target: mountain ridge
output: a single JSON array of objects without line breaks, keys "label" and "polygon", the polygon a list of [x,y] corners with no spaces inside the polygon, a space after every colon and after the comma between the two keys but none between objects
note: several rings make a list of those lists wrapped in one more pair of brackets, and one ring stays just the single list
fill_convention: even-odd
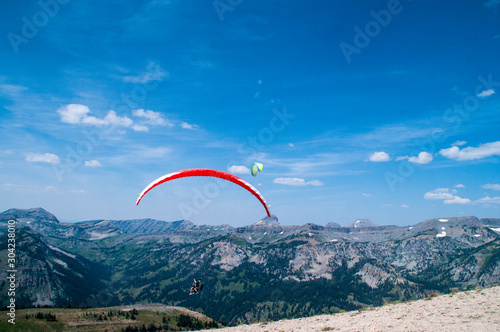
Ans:
[{"label": "mountain ridge", "polygon": [[[210,316],[234,324],[274,319],[309,316],[322,311],[331,313],[404,300],[421,298],[434,291],[449,291],[453,289],[492,285],[500,282],[500,219],[468,217],[430,219],[412,226],[375,226],[365,223],[365,227],[331,227],[308,223],[296,226],[280,225],[276,218],[248,226],[218,230],[196,226],[189,222],[168,223],[150,219],[126,221],[98,220],[73,224],[38,221],[33,222],[19,221],[17,231],[31,233],[49,246],[49,255],[43,259],[54,264],[56,258],[69,265],[75,260],[60,255],[74,255],[77,259],[90,261],[111,274],[97,276],[96,284],[102,285],[93,298],[97,305],[109,305],[109,301],[124,304],[154,302],[198,308]],[[205,288],[200,296],[190,297],[186,294],[193,277],[204,276]],[[23,260],[24,265],[19,268],[35,270],[28,279],[32,283],[45,274],[35,269],[37,260]],[[74,290],[59,282],[52,282],[56,294],[73,294]],[[36,251],[35,240],[25,248],[23,255],[30,258]],[[42,293],[43,286],[35,289],[21,287],[20,291]],[[0,227],[0,242],[7,240],[6,227]],[[0,225],[6,226],[6,219],[0,219]],[[45,294],[40,300],[52,300]],[[33,297],[29,303],[37,303]]]}]

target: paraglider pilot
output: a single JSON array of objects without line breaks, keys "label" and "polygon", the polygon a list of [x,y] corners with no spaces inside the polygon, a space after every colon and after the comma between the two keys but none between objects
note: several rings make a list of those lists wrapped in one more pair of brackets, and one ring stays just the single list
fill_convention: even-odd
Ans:
[{"label": "paraglider pilot", "polygon": [[198,278],[200,279],[194,279],[193,284],[190,290],[190,295],[196,294],[203,289],[203,285],[202,278]]}]

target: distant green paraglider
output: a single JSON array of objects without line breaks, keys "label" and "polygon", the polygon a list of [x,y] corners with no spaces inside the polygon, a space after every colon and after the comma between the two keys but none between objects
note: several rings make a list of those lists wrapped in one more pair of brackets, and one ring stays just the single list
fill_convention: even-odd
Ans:
[{"label": "distant green paraglider", "polygon": [[255,177],[259,171],[262,172],[263,168],[263,164],[259,163],[252,163],[251,168],[251,175]]}]

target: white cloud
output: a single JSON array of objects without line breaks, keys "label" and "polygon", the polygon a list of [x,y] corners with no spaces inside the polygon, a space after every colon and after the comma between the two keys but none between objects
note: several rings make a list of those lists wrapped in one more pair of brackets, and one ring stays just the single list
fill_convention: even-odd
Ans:
[{"label": "white cloud", "polygon": [[450,145],[455,146],[461,146],[466,144],[467,143],[466,141],[462,141],[458,140]]},{"label": "white cloud", "polygon": [[273,183],[286,185],[297,186],[305,186],[309,185],[316,186],[322,186],[323,184],[321,181],[317,180],[305,181],[305,179],[299,178],[277,178],[273,180]]},{"label": "white cloud", "polygon": [[370,197],[373,195],[368,193],[367,193],[363,193],[361,194],[365,197]]},{"label": "white cloud", "polygon": [[39,162],[53,164],[58,164],[60,163],[60,159],[57,155],[49,153],[42,154],[36,153],[28,153],[26,156],[26,161],[31,162]]},{"label": "white cloud", "polygon": [[454,197],[455,196],[450,193],[448,188],[438,188],[434,190],[426,193],[425,192],[424,199],[453,199]]},{"label": "white cloud", "polygon": [[386,162],[390,160],[390,155],[385,152],[382,151],[378,152],[374,152],[371,156],[370,154],[369,160],[373,162]]},{"label": "white cloud", "polygon": [[500,155],[500,140],[495,142],[488,143],[478,146],[480,147],[469,147],[462,149],[456,146],[453,146],[450,148],[440,150],[439,152],[442,156],[459,161],[480,159],[488,157]]},{"label": "white cloud", "polygon": [[88,107],[84,105],[76,104],[69,104],[62,107],[56,111],[61,115],[61,120],[62,122],[74,124],[81,123],[83,118],[87,117],[87,114],[91,112]]},{"label": "white cloud", "polygon": [[[449,188],[438,188],[430,192],[427,192],[424,196],[425,199],[438,200],[444,200],[443,204],[467,204],[471,203],[471,200],[466,198],[462,198],[451,193],[450,192]],[[451,192],[456,193],[456,189]]]},{"label": "white cloud", "polygon": [[152,110],[137,109],[132,111],[132,114],[137,117],[145,118],[147,120],[146,123],[152,125],[164,125],[168,124],[168,125],[172,126],[172,124],[167,122],[162,116],[161,113],[152,111]]},{"label": "white cloud", "polygon": [[452,199],[448,199],[444,201],[444,204],[467,204],[471,203],[471,200],[466,198],[462,198],[454,195]]},{"label": "white cloud", "polygon": [[99,161],[95,160],[91,160],[89,161],[85,161],[85,166],[88,167],[102,167],[102,165]]},{"label": "white cloud", "polygon": [[420,152],[417,157],[413,156],[408,158],[409,162],[420,164],[427,164],[433,160],[433,156],[430,153],[426,152],[422,151],[424,152]]},{"label": "white cloud", "polygon": [[292,143],[288,143],[288,146],[292,148],[294,148],[294,144]]},{"label": "white cloud", "polygon": [[404,204],[400,206],[403,208],[409,208],[410,206]]},{"label": "white cloud", "polygon": [[130,118],[126,117],[121,117],[117,116],[116,112],[112,110],[108,112],[108,113],[104,119],[105,122],[106,120],[106,124],[111,124],[117,126],[130,127],[133,123],[133,122]]},{"label": "white cloud", "polygon": [[500,190],[500,184],[486,184],[482,186],[483,189]]},{"label": "white cloud", "polygon": [[496,93],[495,92],[493,89],[488,89],[490,90],[485,90],[478,94],[477,96],[480,97],[485,98],[490,96]]},{"label": "white cloud", "polygon": [[228,172],[235,174],[250,174],[250,170],[248,167],[241,165],[233,165],[228,168]]},{"label": "white cloud", "polygon": [[453,187],[457,188],[465,188],[466,186],[462,184],[458,184]]},{"label": "white cloud", "polygon": [[187,129],[193,129],[197,127],[197,125],[186,123],[188,122],[182,122],[181,125],[182,128]]},{"label": "white cloud", "polygon": [[397,157],[396,157],[395,161],[399,161],[407,159],[409,159],[409,156],[399,156]]},{"label": "white cloud", "polygon": [[75,124],[86,124],[94,126],[113,125],[118,126],[129,127],[134,123],[131,119],[127,117],[121,117],[117,115],[115,111],[110,110],[104,119],[96,118],[98,117],[87,115],[91,112],[87,106],[79,104],[69,104],[62,107],[57,110],[61,117],[61,121],[66,123]]}]

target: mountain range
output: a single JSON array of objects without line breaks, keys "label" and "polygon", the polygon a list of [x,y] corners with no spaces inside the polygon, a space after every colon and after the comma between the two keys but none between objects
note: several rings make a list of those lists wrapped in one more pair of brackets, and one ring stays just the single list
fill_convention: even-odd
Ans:
[{"label": "mountain range", "polygon": [[[40,208],[26,210],[10,209],[0,214],[0,264],[7,265],[7,221],[16,219],[17,287],[17,304],[21,306],[51,305],[58,306],[105,306],[140,303],[159,303],[186,307],[231,324],[299,317],[357,309],[397,301],[422,298],[433,292],[443,292],[480,286],[491,286],[500,282],[500,218],[456,217],[430,219],[411,226],[377,226],[367,219],[358,219],[344,226],[333,223],[323,226],[310,223],[294,226],[281,225],[275,216],[264,218],[249,226],[233,228],[229,225],[196,225],[186,220],[168,222],[151,219],[129,220],[95,220],[76,223],[62,223],[52,214]],[[187,295],[194,277],[204,277],[205,289],[195,297]],[[7,291],[6,272],[2,269],[0,273],[0,289]],[[2,307],[8,299],[2,298]]]}]

